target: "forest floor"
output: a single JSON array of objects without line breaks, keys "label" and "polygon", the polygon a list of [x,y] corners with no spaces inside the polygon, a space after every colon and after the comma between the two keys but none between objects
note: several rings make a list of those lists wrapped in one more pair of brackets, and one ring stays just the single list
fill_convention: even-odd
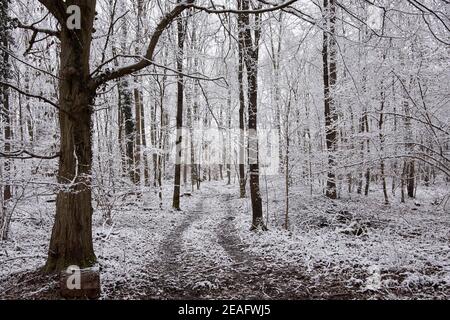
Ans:
[{"label": "forest floor", "polygon": [[[320,195],[309,195],[306,186],[293,187],[291,191],[289,231],[283,230],[284,208],[283,189],[279,181],[269,181],[265,190],[264,209],[269,231],[250,232],[251,208],[249,199],[238,199],[236,186],[227,186],[222,182],[204,182],[200,191],[183,194],[181,211],[174,211],[166,204],[161,209],[154,193],[150,191],[140,199],[130,196],[125,199],[116,198],[112,214],[112,226],[102,222],[102,214],[107,208],[98,206],[94,218],[94,244],[101,272],[102,299],[441,299],[448,299],[450,295],[450,209],[436,202],[449,191],[445,186],[439,192],[431,187],[418,192],[416,200],[403,204],[395,202],[387,206],[383,204],[381,195],[376,191],[368,197],[352,195],[333,202]],[[0,299],[58,299],[57,277],[41,275],[38,270],[44,263],[51,227],[54,204],[41,197],[18,203],[14,213],[9,240],[0,244]],[[165,203],[170,203],[167,189]]]}]

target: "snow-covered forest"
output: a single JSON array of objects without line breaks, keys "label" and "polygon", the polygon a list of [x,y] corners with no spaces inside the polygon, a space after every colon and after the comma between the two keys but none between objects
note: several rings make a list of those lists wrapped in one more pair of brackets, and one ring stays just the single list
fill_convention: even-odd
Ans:
[{"label": "snow-covered forest", "polygon": [[[449,299],[450,289],[450,3],[444,0],[0,0],[0,299],[58,299],[63,298],[144,299]],[[80,275],[81,287],[69,288],[70,276]]]}]

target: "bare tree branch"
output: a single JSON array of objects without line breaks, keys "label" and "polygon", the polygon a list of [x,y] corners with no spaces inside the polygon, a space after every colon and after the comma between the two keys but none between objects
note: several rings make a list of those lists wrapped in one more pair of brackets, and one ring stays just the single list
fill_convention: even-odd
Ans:
[{"label": "bare tree branch", "polygon": [[17,27],[23,29],[33,31],[33,33],[42,33],[46,34],[50,36],[54,36],[58,38],[60,37],[60,32],[55,30],[48,29],[35,27],[34,24],[30,25],[26,25],[17,19],[16,18],[17,23]]},{"label": "bare tree branch", "polygon": [[[18,151],[8,152],[9,153],[0,152],[0,157],[16,159],[30,159],[34,158],[41,159],[48,159],[46,160],[54,159],[58,158],[61,155],[58,153],[54,155],[46,156],[42,155],[38,155],[26,150],[16,150]],[[27,156],[22,156],[25,155]]]},{"label": "bare tree branch", "polygon": [[213,14],[231,13],[238,14],[258,14],[279,10],[285,8],[293,4],[299,0],[289,0],[284,3],[267,8],[251,9],[246,10],[230,9],[213,9],[200,6],[194,4],[189,7],[191,7],[198,10]]},{"label": "bare tree branch", "polygon": [[160,37],[164,31],[174,20],[174,19],[193,4],[194,0],[186,0],[186,2],[178,5],[171,11],[162,18],[157,25],[151,37],[145,56],[137,63],[120,68],[112,72],[106,72],[92,79],[91,83],[89,85],[92,90],[94,90],[109,81],[114,80],[138,71],[150,65],[152,60],[155,49]]},{"label": "bare tree branch", "polygon": [[145,56],[138,62],[134,64],[126,66],[111,72],[106,72],[92,79],[92,80],[89,86],[93,91],[107,82],[138,71],[152,64],[154,52],[159,39],[163,32],[174,20],[177,17],[186,9],[192,8],[209,13],[219,14],[220,13],[231,13],[240,14],[244,13],[253,14],[259,14],[282,9],[296,2],[298,0],[289,0],[282,4],[268,8],[257,9],[253,10],[241,10],[227,9],[219,10],[207,8],[195,5],[193,0],[187,0],[183,3],[180,3],[160,20],[151,37]]},{"label": "bare tree branch", "polygon": [[12,89],[16,91],[20,94],[28,97],[37,99],[42,101],[53,106],[54,107],[59,110],[61,110],[58,105],[58,104],[42,96],[28,93],[17,87],[9,83],[8,83],[1,81],[0,80],[0,85],[2,85]]}]

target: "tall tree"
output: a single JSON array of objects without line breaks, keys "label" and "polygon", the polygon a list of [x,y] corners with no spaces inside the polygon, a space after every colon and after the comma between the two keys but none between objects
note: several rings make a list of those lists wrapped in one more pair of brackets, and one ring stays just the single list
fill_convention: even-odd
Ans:
[{"label": "tall tree", "polygon": [[[258,74],[259,44],[261,29],[260,13],[255,15],[255,30],[253,35],[249,13],[241,13],[240,18],[244,31],[242,36],[244,48],[243,47],[245,65],[247,74],[248,102],[248,148],[250,184],[250,192],[252,207],[252,223],[251,230],[260,229],[266,230],[263,219],[261,192],[260,193],[259,173],[258,128]],[[241,7],[244,12],[250,9],[250,0],[241,0]]]},{"label": "tall tree", "polygon": [[[124,146],[125,151],[124,156],[124,163],[123,163],[126,173],[134,183],[136,179],[134,171],[135,167],[134,162],[135,155],[134,150],[134,144],[136,132],[135,120],[133,119],[132,106],[133,95],[130,86],[130,78],[128,75],[118,79],[119,111],[119,125],[120,129],[119,138]],[[127,49],[128,29],[127,23],[123,23],[121,27],[120,40],[121,51],[125,53]],[[114,44],[114,37],[112,40],[112,52],[113,56],[117,56],[118,54]],[[112,17],[110,23],[114,24],[115,9],[115,5],[112,9]],[[123,1],[121,4],[121,9],[122,15],[125,11],[125,7]],[[119,63],[117,59],[114,62],[116,68],[119,67]]]},{"label": "tall tree", "polygon": [[[7,51],[10,47],[11,38],[10,31],[10,26],[9,9],[10,1],[7,0],[0,2],[0,43],[5,50],[1,51],[0,58],[0,82],[7,82],[11,75],[11,67],[9,54]],[[11,164],[11,160],[5,156],[3,165],[2,180],[7,182],[2,184],[2,192],[0,204],[0,240],[6,240],[8,234],[10,215],[8,211],[8,203],[12,196],[12,189],[10,184]],[[0,112],[3,125],[3,132],[4,146],[3,150],[5,154],[10,153],[11,149],[12,131],[10,109],[10,88],[0,83]]]},{"label": "tall tree", "polygon": [[[61,29],[58,35],[60,42],[60,60],[59,103],[58,101],[61,138],[58,178],[61,188],[57,196],[56,207],[56,214],[50,242],[48,258],[44,270],[50,272],[61,270],[72,264],[82,267],[91,266],[96,260],[92,243],[92,194],[91,181],[92,159],[92,107],[98,90],[108,82],[123,77],[140,70],[150,65],[152,60],[155,48],[161,35],[170,23],[194,1],[189,0],[176,6],[159,21],[150,39],[146,54],[136,63],[110,71],[102,72],[98,70],[98,75],[94,76],[90,69],[90,55],[96,4],[96,0],[70,0],[65,2],[52,0],[39,0],[59,22]],[[80,19],[80,28],[68,28],[66,11],[69,5],[77,5],[82,13],[74,18]]]},{"label": "tall tree", "polygon": [[326,196],[332,199],[337,199],[335,166],[335,155],[337,139],[337,131],[336,127],[337,117],[335,109],[334,91],[337,79],[336,52],[335,26],[336,20],[336,5],[334,0],[323,0],[323,6],[324,22],[322,51],[323,67],[324,99],[325,127],[325,133],[326,145],[328,153],[328,168],[326,190]]},{"label": "tall tree", "polygon": [[184,90],[183,62],[184,56],[184,46],[186,31],[186,19],[178,18],[177,21],[177,55],[176,53],[178,75],[177,76],[177,90],[176,123],[176,146],[175,167],[174,184],[173,203],[172,205],[174,209],[180,210],[180,200],[181,178],[182,145],[183,141],[182,129],[183,125],[183,112]]},{"label": "tall tree", "polygon": [[[143,84],[142,77],[136,76],[134,80],[135,81],[134,96],[135,107],[136,123],[135,148],[135,177],[134,179],[137,184],[141,179],[141,173],[144,172],[144,181],[147,186],[149,183],[149,171],[147,157],[145,150],[146,148],[146,137],[145,120],[144,99],[142,90]],[[136,40],[135,54],[138,55],[140,54],[143,38],[143,34],[144,8],[144,0],[137,0],[137,17]]]},{"label": "tall tree", "polygon": [[[245,24],[244,15],[240,14],[242,15],[238,15],[238,75],[239,97],[239,159],[238,163],[239,169],[239,177],[240,197],[245,199],[246,193],[246,182],[245,159],[245,103],[244,80],[244,59],[245,51],[244,53],[245,43]],[[242,0],[238,0],[238,8],[242,9],[243,4]]]}]

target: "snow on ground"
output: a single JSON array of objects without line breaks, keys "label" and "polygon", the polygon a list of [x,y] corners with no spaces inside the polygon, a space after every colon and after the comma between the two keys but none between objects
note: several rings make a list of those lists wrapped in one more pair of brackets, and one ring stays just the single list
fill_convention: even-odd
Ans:
[{"label": "snow on ground", "polygon": [[[172,210],[169,205],[165,205],[160,210],[158,198],[153,191],[146,190],[139,199],[134,195],[129,195],[117,203],[117,207],[111,211],[113,224],[107,225],[102,218],[104,208],[94,206],[95,211],[93,225],[94,249],[96,253],[101,272],[102,298],[124,298],[136,296],[143,293],[142,288],[147,284],[148,280],[157,277],[157,260],[160,243],[165,236],[164,230],[171,230],[183,213]],[[48,203],[49,198],[43,197],[18,205],[15,211],[11,225],[11,239],[1,243],[0,258],[1,263],[0,272],[0,297],[7,297],[8,291],[11,287],[10,279],[12,275],[38,269],[44,265],[51,231],[52,217],[51,213],[55,211],[55,202]],[[164,193],[168,197],[163,201],[170,204],[168,187]],[[23,281],[19,278],[13,285],[20,285]],[[192,201],[184,201],[187,210]]]},{"label": "snow on ground", "polygon": [[[433,205],[435,198],[441,198],[445,191],[440,193],[431,192],[431,188],[419,192],[416,201],[408,201],[405,205],[395,202],[390,206],[385,206],[382,202],[382,194],[372,194],[368,197],[353,195],[352,200],[348,196],[335,202],[327,200],[321,195],[309,196],[307,188],[300,186],[291,189],[289,225],[289,231],[283,230],[285,201],[280,193],[277,198],[269,192],[269,232],[251,233],[247,231],[250,221],[248,213],[250,204],[248,200],[236,199],[234,203],[238,216],[239,231],[244,242],[250,245],[246,251],[252,254],[263,256],[277,264],[284,265],[295,265],[303,269],[318,282],[324,281],[324,277],[341,277],[347,286],[362,291],[373,290],[375,297],[387,296],[396,297],[410,294],[416,298],[433,296],[435,290],[444,297],[450,294],[450,210],[442,206]],[[284,190],[279,184],[274,190]]]},{"label": "snow on ground", "polygon": [[166,206],[161,210],[157,201],[144,205],[138,201],[128,201],[128,204],[114,210],[113,225],[109,226],[101,225],[99,220],[94,232],[96,239],[94,248],[98,258],[101,269],[102,293],[103,298],[114,296],[117,292],[120,297],[127,298],[127,291],[132,285],[131,296],[143,294],[147,280],[157,277],[157,263],[155,259],[158,255],[159,244],[164,238],[163,230],[167,230],[173,227],[180,216],[179,212],[173,211]]},{"label": "snow on ground", "polygon": [[220,246],[217,231],[222,222],[221,219],[223,215],[223,209],[217,206],[216,199],[205,198],[202,202],[202,215],[190,225],[183,233],[183,243],[185,251],[197,256],[201,259],[203,264],[208,265],[221,265],[225,266],[231,264],[232,260],[228,256],[224,248]]},{"label": "snow on ground", "polygon": [[[94,205],[94,244],[101,272],[102,299],[161,298],[343,298],[448,298],[450,291],[450,211],[442,205],[432,204],[446,193],[447,189],[419,189],[416,200],[384,206],[380,192],[375,191],[368,197],[352,195],[333,202],[320,195],[309,196],[306,186],[292,186],[288,232],[283,228],[285,203],[280,181],[270,180],[268,190],[269,203],[264,197],[264,212],[268,222],[269,232],[250,232],[251,214],[250,199],[238,199],[236,185],[226,186],[224,182],[204,182],[201,190],[182,197],[182,212],[170,209],[170,184],[164,191],[164,205],[161,209],[154,191],[148,190],[139,199],[134,195],[120,198],[112,211],[112,225],[105,224],[101,216],[105,209]],[[1,243],[0,256],[0,298],[55,298],[56,278],[48,278],[43,282],[35,271],[44,264],[51,228],[54,203],[48,202],[49,198],[41,197],[23,201],[16,207],[11,227],[11,240]]]}]

